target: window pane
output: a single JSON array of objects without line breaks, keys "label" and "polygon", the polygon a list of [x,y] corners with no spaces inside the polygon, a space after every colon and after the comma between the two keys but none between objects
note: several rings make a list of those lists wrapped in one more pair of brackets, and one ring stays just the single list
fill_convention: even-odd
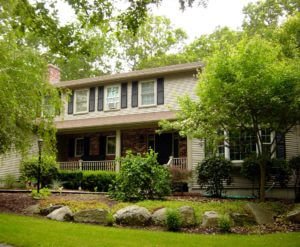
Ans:
[{"label": "window pane", "polygon": [[112,103],[119,103],[119,86],[115,86],[113,87],[108,87],[107,89],[107,93],[106,100],[107,104]]},{"label": "window pane", "polygon": [[146,82],[141,84],[141,104],[144,105],[150,105],[154,104],[155,101],[154,100],[155,93],[154,92],[154,83],[153,81],[151,82]]},{"label": "window pane", "polygon": [[116,139],[113,135],[113,137],[107,137],[107,154],[115,154],[116,144]]},{"label": "window pane", "polygon": [[76,112],[82,112],[87,111],[88,104],[87,99],[88,101],[88,92],[87,90],[84,90],[80,91],[76,91]]},{"label": "window pane", "polygon": [[242,160],[244,159],[252,153],[256,152],[256,145],[255,138],[254,134],[249,131],[243,131],[239,133],[237,132],[231,132],[229,137],[230,143],[230,159],[233,160]]}]

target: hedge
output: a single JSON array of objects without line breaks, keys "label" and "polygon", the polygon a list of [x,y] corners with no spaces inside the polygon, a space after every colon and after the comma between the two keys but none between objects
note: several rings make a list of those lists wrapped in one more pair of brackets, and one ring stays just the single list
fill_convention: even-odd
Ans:
[{"label": "hedge", "polygon": [[80,186],[83,190],[96,191],[103,192],[107,192],[110,184],[112,184],[116,177],[116,176],[115,172],[99,171],[60,171],[58,176],[60,181],[64,182],[63,183],[64,188],[69,189],[78,189]]}]

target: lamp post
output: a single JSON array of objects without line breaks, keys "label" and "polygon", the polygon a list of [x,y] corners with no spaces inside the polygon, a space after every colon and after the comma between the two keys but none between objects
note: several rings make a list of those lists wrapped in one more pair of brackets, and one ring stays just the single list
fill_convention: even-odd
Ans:
[{"label": "lamp post", "polygon": [[38,174],[37,179],[37,192],[38,194],[40,189],[40,185],[41,169],[41,156],[43,143],[43,139],[38,139],[38,150],[39,154],[38,161],[38,172],[37,176]]}]

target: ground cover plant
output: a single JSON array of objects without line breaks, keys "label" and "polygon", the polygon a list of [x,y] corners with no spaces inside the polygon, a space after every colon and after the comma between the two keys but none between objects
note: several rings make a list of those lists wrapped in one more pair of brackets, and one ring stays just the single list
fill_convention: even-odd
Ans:
[{"label": "ground cover plant", "polygon": [[245,246],[246,242],[248,247],[265,246],[282,247],[280,246],[291,247],[296,247],[300,240],[300,234],[297,233],[261,235],[197,235],[150,231],[127,229],[121,229],[97,226],[58,222],[35,218],[5,214],[0,214],[0,242],[12,244],[18,246],[30,247],[39,246],[43,243],[43,246],[70,246],[74,247],[79,246],[154,246],[199,246],[199,242],[203,246]]}]

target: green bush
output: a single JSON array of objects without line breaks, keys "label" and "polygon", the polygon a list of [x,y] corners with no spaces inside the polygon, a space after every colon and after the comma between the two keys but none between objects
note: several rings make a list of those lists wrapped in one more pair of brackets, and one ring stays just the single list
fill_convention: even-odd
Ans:
[{"label": "green bush", "polygon": [[2,180],[3,186],[3,187],[9,189],[11,189],[15,187],[17,180],[16,182],[16,177],[12,174],[7,174],[7,176],[6,174]]},{"label": "green bush", "polygon": [[83,176],[83,175],[82,171],[62,171],[60,170],[58,174],[58,178],[62,183],[62,184],[65,189],[76,190],[80,187],[81,187],[81,183]]},{"label": "green bush", "polygon": [[44,199],[50,196],[51,194],[50,190],[49,189],[45,187],[45,188],[40,189],[39,193],[38,194],[37,190],[32,190],[31,195],[34,199]]},{"label": "green bush", "polygon": [[229,232],[231,231],[232,223],[232,222],[229,215],[225,214],[220,217],[218,222],[218,226],[221,232]]},{"label": "green bush", "polygon": [[83,174],[81,185],[83,190],[96,191],[103,192],[107,192],[110,186],[116,178],[116,174],[115,172],[101,171],[84,171]]},{"label": "green bush", "polygon": [[206,159],[198,165],[197,170],[197,172],[198,182],[201,188],[206,188],[206,190],[211,196],[216,197],[221,197],[224,190],[223,182],[227,182],[225,183],[229,184],[231,183],[231,169],[232,171],[231,162],[227,160],[226,160],[222,157],[211,157]]},{"label": "green bush", "polygon": [[[41,186],[43,187],[50,184],[52,180],[57,178],[58,171],[56,159],[54,156],[44,155],[41,160],[40,169]],[[36,182],[38,178],[38,174],[39,164],[37,155],[29,158],[22,161],[21,168],[21,177],[26,181],[34,181]]]},{"label": "green bush", "polygon": [[168,230],[171,231],[179,231],[182,224],[182,222],[180,214],[178,211],[179,210],[172,209],[168,209],[166,213],[166,225]]},{"label": "green bush", "polygon": [[151,151],[143,155],[138,154],[134,156],[131,152],[127,152],[126,156],[120,159],[121,164],[121,168],[119,173],[117,174],[116,181],[110,188],[109,193],[112,197],[118,200],[127,201],[135,201],[149,199],[154,199],[161,198],[171,193],[170,184],[170,175],[167,169],[159,164],[157,161],[157,154]]}]

